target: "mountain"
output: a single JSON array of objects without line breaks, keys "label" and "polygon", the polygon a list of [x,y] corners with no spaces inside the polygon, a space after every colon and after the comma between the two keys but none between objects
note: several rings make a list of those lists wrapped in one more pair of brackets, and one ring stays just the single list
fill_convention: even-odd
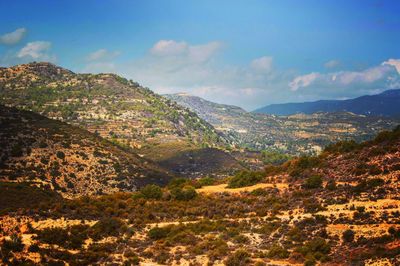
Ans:
[{"label": "mountain", "polygon": [[60,193],[65,197],[72,197],[95,194],[110,193],[120,191],[134,191],[138,188],[150,183],[165,184],[170,180],[172,175],[155,164],[142,158],[133,152],[122,149],[118,146],[90,132],[65,123],[47,118],[29,111],[22,111],[0,105],[0,169],[0,181],[25,182],[41,187],[50,188]]},{"label": "mountain", "polygon": [[[66,265],[92,265],[105,264],[128,265],[357,265],[397,265],[400,258],[400,188],[398,183],[400,174],[400,127],[392,131],[381,132],[374,140],[358,144],[352,141],[344,141],[331,145],[318,156],[295,158],[279,166],[266,166],[265,170],[256,172],[242,171],[229,179],[216,181],[210,178],[175,180],[164,188],[151,186],[134,193],[120,193],[71,199],[63,199],[44,191],[10,183],[0,183],[0,209],[6,201],[8,209],[1,209],[0,229],[1,259],[5,265],[37,264]],[[19,193],[28,193],[20,197],[15,197]],[[32,204],[38,201],[42,204]]]},{"label": "mountain", "polygon": [[274,104],[260,108],[254,111],[256,113],[261,113],[279,115],[290,115],[299,113],[310,114],[317,112],[340,112],[344,111],[362,115],[375,116],[385,116],[389,117],[394,116],[399,116],[400,112],[399,108],[400,104],[400,89],[388,90],[376,95],[369,95],[347,100],[323,100],[312,102],[296,103]]},{"label": "mountain", "polygon": [[321,151],[323,147],[331,143],[345,139],[353,139],[359,141],[370,139],[380,131],[393,128],[400,123],[399,119],[359,115],[348,112],[335,112],[331,113],[321,112],[308,115],[303,114],[299,114],[288,116],[279,116],[247,112],[239,107],[214,103],[195,96],[180,93],[182,94],[177,94],[165,95],[165,96],[181,105],[186,107],[195,112],[202,118],[211,124],[228,139],[239,147],[244,147],[257,150],[261,150],[265,149],[281,151],[292,154],[311,153],[315,153]]},{"label": "mountain", "polygon": [[[0,68],[0,103],[26,110],[33,111],[49,118],[58,120],[80,127],[111,141],[121,147],[134,149],[137,153],[149,159],[163,161],[182,154],[195,150],[206,148],[216,148],[222,156],[226,156],[222,150],[231,144],[208,123],[186,108],[182,107],[171,101],[134,82],[113,74],[78,74],[71,71],[49,63],[30,63],[7,68]],[[188,156],[187,162],[179,161],[179,164],[190,163]]]}]

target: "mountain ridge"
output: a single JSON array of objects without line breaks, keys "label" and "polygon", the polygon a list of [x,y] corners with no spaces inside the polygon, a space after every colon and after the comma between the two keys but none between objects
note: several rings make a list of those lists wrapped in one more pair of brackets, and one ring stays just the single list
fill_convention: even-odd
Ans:
[{"label": "mountain ridge", "polygon": [[[131,80],[126,79],[114,74],[82,74],[76,73],[50,63],[42,62],[37,62],[5,68],[0,68],[0,103],[18,108],[35,112],[50,118],[62,121],[87,130],[113,142],[122,147],[127,147],[133,149],[139,154],[150,160],[166,160],[179,154],[193,150],[209,147],[223,150],[231,145],[228,140],[211,125],[193,112],[161,96]],[[171,154],[170,146],[174,146],[175,154]],[[190,163],[189,158],[188,161],[179,163]]]},{"label": "mountain ridge", "polygon": [[364,95],[356,98],[343,100],[321,100],[308,102],[273,104],[253,110],[254,113],[262,113],[280,115],[290,115],[300,113],[311,114],[317,112],[329,112],[348,111],[357,114],[372,116],[399,116],[400,112],[397,107],[400,106],[400,89],[394,89],[390,90],[387,90],[379,94],[371,95]]}]

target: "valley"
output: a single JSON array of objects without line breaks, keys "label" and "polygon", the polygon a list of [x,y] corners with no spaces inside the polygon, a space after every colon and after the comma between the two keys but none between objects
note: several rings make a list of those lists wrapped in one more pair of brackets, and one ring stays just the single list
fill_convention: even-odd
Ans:
[{"label": "valley", "polygon": [[[164,189],[150,184],[134,193],[117,193],[93,197],[86,197],[68,200],[49,194],[39,205],[28,208],[13,206],[1,219],[3,243],[3,260],[54,263],[64,262],[71,265],[116,263],[120,264],[161,265],[204,265],[208,263],[215,265],[322,265],[397,265],[400,251],[400,200],[399,196],[400,158],[400,129],[389,132],[383,132],[373,140],[359,144],[343,142],[330,146],[318,157],[302,157],[291,160],[283,165],[267,167],[262,173],[246,172],[224,180],[202,178],[194,180],[174,179]],[[10,192],[21,190],[24,185],[16,186],[4,183]],[[5,202],[10,195],[0,194],[0,202]]]},{"label": "valley", "polygon": [[243,109],[235,106],[214,103],[195,96],[184,94],[173,94],[166,97],[195,112],[202,118],[212,125],[234,143],[238,146],[254,150],[264,150],[275,151],[292,155],[307,154],[317,154],[327,145],[331,143],[343,140],[349,140],[364,141],[372,138],[380,131],[394,128],[398,124],[400,120],[396,118],[382,117],[359,115],[348,112],[318,112],[310,114],[295,114],[287,116],[281,116],[247,112]]},{"label": "valley", "polygon": [[113,74],[77,74],[49,63],[31,63],[1,70],[0,141],[2,148],[0,156],[0,251],[2,262],[7,265],[226,265],[395,265],[399,262],[400,246],[400,200],[399,196],[400,160],[400,131],[396,118],[372,117],[345,112],[331,113],[297,114],[288,117],[250,113],[238,107],[212,103],[197,97],[182,94],[162,96]]}]

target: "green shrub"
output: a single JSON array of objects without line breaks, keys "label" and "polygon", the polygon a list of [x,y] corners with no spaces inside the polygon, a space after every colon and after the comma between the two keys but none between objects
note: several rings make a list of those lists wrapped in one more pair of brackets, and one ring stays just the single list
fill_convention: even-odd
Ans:
[{"label": "green shrub", "polygon": [[180,187],[176,187],[170,190],[172,198],[176,200],[187,201],[192,199],[196,197],[197,195],[197,193],[194,187],[190,186],[186,186],[182,188]]},{"label": "green shrub", "polygon": [[152,184],[148,184],[150,185],[147,185],[140,190],[141,195],[145,198],[148,199],[154,199],[158,200],[162,198],[162,190],[159,186]]},{"label": "green shrub", "polygon": [[183,178],[173,178],[168,184],[168,188],[170,189],[177,188],[182,188],[186,183],[187,185],[188,180]]},{"label": "green shrub", "polygon": [[204,178],[200,178],[198,181],[198,182],[200,185],[201,186],[209,186],[214,184],[215,183],[215,179],[211,177],[202,177]]},{"label": "green shrub", "polygon": [[248,265],[250,262],[250,255],[247,251],[243,249],[239,249],[234,253],[227,257],[226,262],[225,262],[227,266],[241,266]]},{"label": "green shrub", "polygon": [[264,173],[260,172],[246,171],[241,171],[237,173],[236,173],[234,177],[231,178],[228,184],[229,189],[230,188],[236,188],[250,186],[255,184],[261,181],[264,176]]},{"label": "green shrub", "polygon": [[320,188],[322,185],[322,181],[323,183],[322,177],[318,175],[315,175],[308,177],[305,181],[303,185],[303,186],[308,189],[313,189]]},{"label": "green shrub", "polygon": [[56,156],[60,159],[64,159],[65,157],[65,156],[64,152],[60,151],[57,151]]},{"label": "green shrub", "polygon": [[295,177],[301,176],[306,169],[310,169],[316,167],[321,166],[322,162],[320,158],[316,157],[302,156],[297,159],[290,161],[290,173],[289,171],[290,176]]},{"label": "green shrub", "polygon": [[331,248],[328,242],[322,238],[318,237],[306,242],[303,246],[296,249],[296,251],[300,253],[310,261],[326,261],[330,258],[328,258],[328,254],[330,253]]},{"label": "green shrub", "polygon": [[90,228],[90,235],[93,239],[98,240],[104,237],[111,236],[117,236],[124,232],[127,228],[125,224],[122,220],[113,217],[109,218],[108,217],[100,220]]},{"label": "green shrub", "polygon": [[272,246],[268,252],[267,256],[270,258],[284,259],[289,257],[289,251],[282,246],[278,244],[276,244]]},{"label": "green shrub", "polygon": [[325,152],[336,153],[341,153],[350,152],[355,150],[360,147],[360,144],[357,143],[353,140],[349,140],[351,141],[340,141],[334,144],[331,144],[327,146],[324,150]]},{"label": "green shrub", "polygon": [[159,240],[167,237],[170,232],[170,227],[154,227],[148,231],[148,237],[153,240]]}]

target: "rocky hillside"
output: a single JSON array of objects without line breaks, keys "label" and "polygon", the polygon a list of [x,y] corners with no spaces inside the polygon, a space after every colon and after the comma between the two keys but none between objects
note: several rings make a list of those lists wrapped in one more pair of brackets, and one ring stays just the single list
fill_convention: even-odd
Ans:
[{"label": "rocky hillside", "polygon": [[[399,265],[400,257],[400,128],[379,134],[374,140],[359,144],[351,141],[341,142],[330,146],[318,156],[297,158],[278,166],[267,166],[263,172],[243,171],[222,182],[207,178],[192,180],[174,180],[165,188],[149,186],[135,193],[122,193],[69,200],[61,199],[50,193],[8,183],[0,183],[0,188],[8,192],[0,194],[0,208],[4,202],[12,202],[7,210],[1,209],[0,226],[1,258],[4,264],[25,264],[90,265],[94,264],[163,265],[384,265]],[[42,204],[32,205],[26,197],[16,198],[17,193],[26,193]]]},{"label": "rocky hillside", "polygon": [[171,143],[185,143],[189,147],[219,147],[227,145],[226,141],[216,132],[212,126],[200,118],[194,113],[158,95],[134,82],[125,79],[113,74],[77,74],[49,63],[32,63],[6,68],[0,68],[0,102],[3,104],[33,111],[48,117],[82,127],[122,146],[135,148],[140,153],[146,155],[152,154],[158,146],[162,147]]},{"label": "rocky hillside", "polygon": [[49,119],[29,111],[21,111],[0,105],[0,181],[28,182],[37,186],[52,189],[67,197],[73,197],[83,195],[110,193],[120,191],[133,191],[142,186],[149,183],[166,184],[171,176],[166,171],[128,150],[123,150],[118,146],[92,133],[59,121]]},{"label": "rocky hillside", "polygon": [[215,127],[218,131],[222,133],[234,143],[240,147],[247,147],[252,149],[261,150],[265,149],[281,151],[292,154],[307,153],[316,153],[321,151],[323,147],[331,143],[346,139],[352,139],[358,141],[362,141],[370,139],[380,131],[387,129],[391,129],[399,123],[399,119],[395,119],[357,115],[349,112],[327,113],[316,113],[308,115],[300,114],[288,116],[280,116],[252,113],[235,106],[219,104],[204,100],[204,99],[186,94],[174,94],[165,96],[185,107],[190,109]]}]

